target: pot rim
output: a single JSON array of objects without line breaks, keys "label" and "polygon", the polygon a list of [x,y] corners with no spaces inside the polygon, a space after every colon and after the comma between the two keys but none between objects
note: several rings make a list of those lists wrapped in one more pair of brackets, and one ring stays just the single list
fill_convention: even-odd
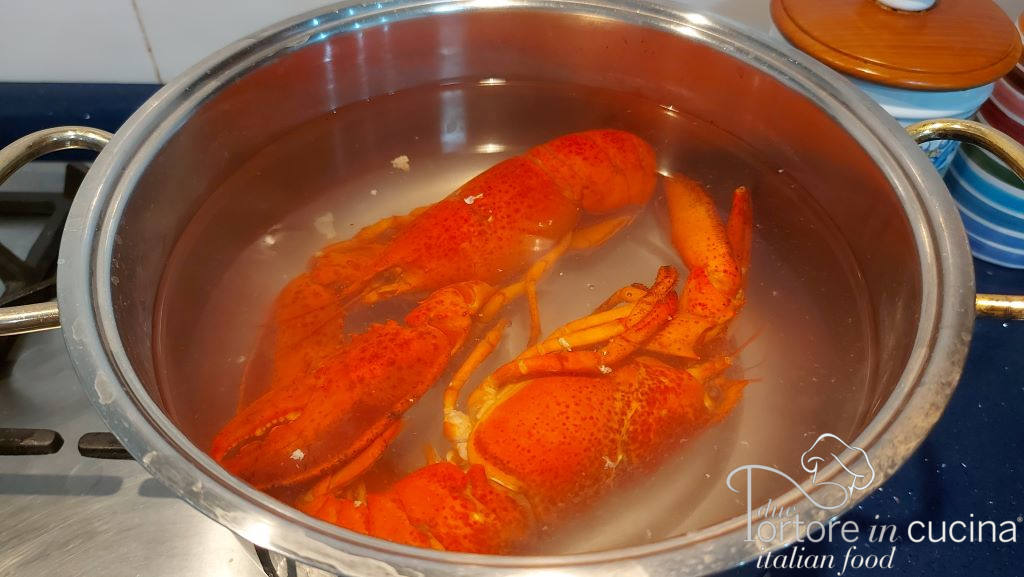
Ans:
[{"label": "pot rim", "polygon": [[[587,567],[621,571],[642,569],[648,574],[699,574],[723,570],[795,541],[792,537],[765,544],[744,541],[745,516],[738,516],[698,531],[649,544],[582,554],[555,556],[496,556],[434,551],[399,545],[354,533],[300,513],[236,479],[190,441],[174,425],[149,396],[128,359],[116,327],[111,287],[111,268],[116,233],[135,184],[162,145],[209,96],[270,58],[356,29],[377,26],[390,20],[430,17],[449,12],[501,9],[556,11],[587,14],[673,33],[728,53],[769,74],[806,96],[848,130],[884,172],[901,202],[913,232],[921,268],[922,303],[914,345],[896,388],[852,445],[865,449],[875,467],[877,484],[884,482],[923,440],[941,414],[959,378],[968,347],[974,315],[973,267],[964,230],[951,198],[928,159],[891,117],[840,75],[792,49],[774,45],[742,27],[667,0],[400,0],[371,4],[342,3],[294,17],[238,41],[203,60],[158,91],[119,130],[88,173],[66,224],[58,268],[58,295],[66,345],[87,395],[117,438],[149,472],[196,509],[255,544],[327,570],[351,574],[394,573],[393,565],[438,574],[507,574],[523,569]],[[801,519],[824,521],[851,509],[867,493],[860,493],[835,513],[816,509],[794,488],[772,501],[795,508]],[[827,499],[833,488],[805,483],[802,488],[811,495]],[[831,480],[840,470],[833,463],[818,478]]]}]

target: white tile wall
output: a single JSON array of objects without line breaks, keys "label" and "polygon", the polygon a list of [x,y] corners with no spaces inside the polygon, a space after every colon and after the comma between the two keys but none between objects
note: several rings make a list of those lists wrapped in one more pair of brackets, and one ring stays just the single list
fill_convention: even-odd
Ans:
[{"label": "white tile wall", "polygon": [[0,81],[137,82],[156,82],[156,75],[131,0],[0,0]]},{"label": "white tile wall", "polygon": [[327,4],[333,4],[337,0],[134,0],[141,16],[145,32],[149,40],[161,79],[167,81],[216,50],[246,35],[281,20]]},{"label": "white tile wall", "polygon": [[[334,0],[0,0],[0,81],[137,82],[166,82],[205,56],[233,41],[282,19],[330,3]],[[767,31],[769,26],[768,0],[684,0],[685,4],[742,21],[756,30]],[[1014,18],[1024,10],[1024,0],[996,0]]]}]

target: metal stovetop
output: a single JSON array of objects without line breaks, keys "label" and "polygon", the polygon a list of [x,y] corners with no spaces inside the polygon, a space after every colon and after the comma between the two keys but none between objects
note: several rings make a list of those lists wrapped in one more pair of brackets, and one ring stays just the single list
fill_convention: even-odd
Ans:
[{"label": "metal stovetop", "polygon": [[[0,457],[0,575],[17,577],[97,575],[112,577],[210,575],[229,577],[256,577],[265,576],[252,547],[179,500],[133,461],[91,459],[78,454],[78,439],[85,433],[107,430],[80,388],[59,331],[20,336],[10,355],[9,374],[0,376],[0,427],[46,428],[56,430],[66,441],[57,454]],[[13,177],[2,190],[60,191],[64,164],[36,163]],[[0,219],[0,241],[23,258],[42,225],[36,221]]]},{"label": "metal stovetop", "polygon": [[81,391],[59,332],[21,336],[12,355],[15,360],[10,376],[0,382],[0,420],[5,426],[55,429],[65,438],[65,445],[54,455],[0,456],[0,548],[0,575],[32,576],[55,575],[158,576],[208,575],[257,577],[265,575],[253,555],[251,545],[245,545],[230,532],[192,509],[149,476],[136,462],[93,459],[79,456],[76,443],[84,433],[107,430]]}]

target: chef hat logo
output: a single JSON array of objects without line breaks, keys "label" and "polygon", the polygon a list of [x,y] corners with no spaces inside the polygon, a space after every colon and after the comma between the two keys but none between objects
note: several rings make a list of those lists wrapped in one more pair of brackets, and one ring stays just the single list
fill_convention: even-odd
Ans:
[{"label": "chef hat logo", "polygon": [[[845,496],[843,503],[847,502],[855,492],[868,489],[875,479],[875,471],[866,452],[862,449],[850,445],[837,436],[829,433],[824,433],[818,437],[808,450],[802,454],[800,460],[803,470],[812,475],[811,483],[815,486],[831,485],[840,488]],[[818,480],[819,475],[832,462],[837,463],[841,471],[833,481]]]}]

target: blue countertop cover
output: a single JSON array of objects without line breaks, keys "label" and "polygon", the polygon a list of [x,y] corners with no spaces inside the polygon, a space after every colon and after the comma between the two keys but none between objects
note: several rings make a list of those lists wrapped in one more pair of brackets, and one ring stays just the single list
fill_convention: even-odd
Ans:
[{"label": "blue countertop cover", "polygon": [[[941,419],[915,453],[884,485],[878,488],[839,520],[854,520],[864,536],[871,525],[891,524],[897,526],[897,540],[892,543],[868,543],[864,537],[857,541],[855,554],[889,555],[896,546],[891,569],[847,569],[843,574],[841,565],[851,545],[840,539],[818,543],[801,543],[774,554],[789,557],[793,548],[809,559],[811,555],[833,555],[837,566],[831,569],[758,568],[754,563],[722,574],[731,577],[771,576],[820,577],[876,575],[897,575],[901,577],[970,576],[1024,576],[1024,534],[1024,420],[1018,411],[1024,410],[1024,322],[979,318],[977,322],[963,376]],[[985,529],[986,542],[930,543],[927,531],[929,521],[936,541],[941,537],[943,521],[947,528],[956,521],[993,520],[998,528],[1005,521],[1016,523],[1017,543],[988,543],[989,530]],[[974,259],[978,292],[1019,294],[1024,291],[1024,270],[1007,269]],[[908,540],[908,527],[916,521],[913,536],[922,542]]]}]

